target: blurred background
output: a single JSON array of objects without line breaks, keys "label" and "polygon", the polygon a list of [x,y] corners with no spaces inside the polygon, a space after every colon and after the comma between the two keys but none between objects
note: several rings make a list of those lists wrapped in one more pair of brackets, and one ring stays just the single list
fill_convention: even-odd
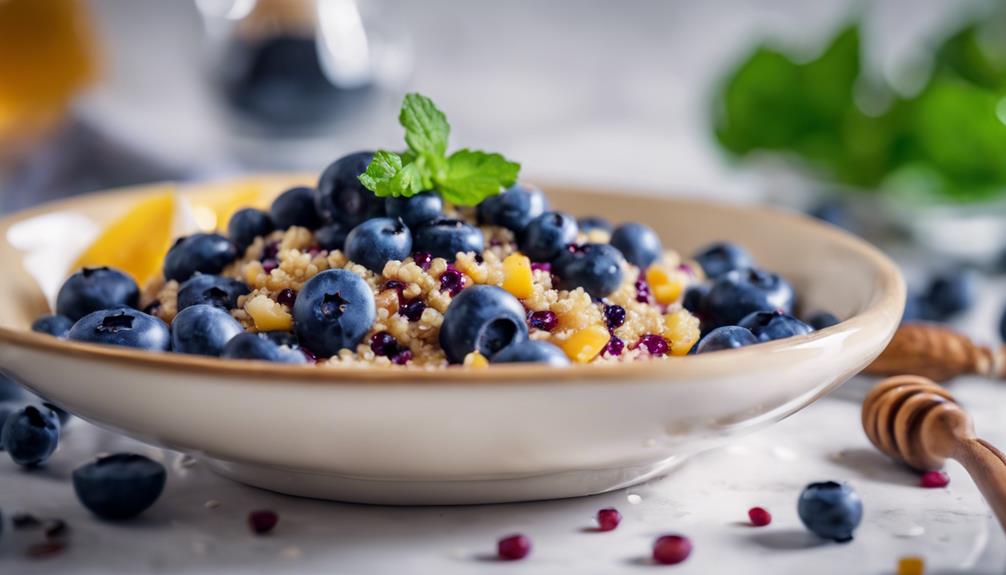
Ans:
[{"label": "blurred background", "polygon": [[194,180],[269,170],[318,170],[345,152],[400,142],[397,110],[403,92],[416,89],[431,96],[451,119],[455,137],[469,146],[500,151],[523,162],[525,178],[747,201],[768,201],[810,211],[869,236],[906,237],[949,259],[990,264],[1006,243],[1006,12],[1001,2],[949,0],[815,0],[625,1],[435,0],[1,0],[0,5],[0,211],[10,211],[58,197],[127,184],[167,179]]}]

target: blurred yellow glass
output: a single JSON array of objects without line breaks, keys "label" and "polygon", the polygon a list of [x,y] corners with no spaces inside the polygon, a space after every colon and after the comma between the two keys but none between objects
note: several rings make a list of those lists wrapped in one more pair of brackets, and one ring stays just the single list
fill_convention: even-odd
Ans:
[{"label": "blurred yellow glass", "polygon": [[96,67],[92,29],[82,2],[75,0],[0,0],[0,153],[20,142],[28,142],[43,133],[63,116],[73,96],[95,77]]}]

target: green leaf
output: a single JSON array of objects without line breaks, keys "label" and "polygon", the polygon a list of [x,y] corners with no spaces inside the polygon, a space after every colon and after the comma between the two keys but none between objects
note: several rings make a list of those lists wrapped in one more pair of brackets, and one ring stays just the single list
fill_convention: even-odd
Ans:
[{"label": "green leaf", "polygon": [[849,109],[854,106],[854,88],[860,73],[860,34],[858,25],[851,25],[841,30],[819,57],[800,66],[802,96],[810,114],[816,118],[819,126],[831,132],[837,132],[838,125]]},{"label": "green leaf", "polygon": [[436,182],[437,188],[446,200],[456,205],[469,206],[477,204],[486,198],[498,194],[502,189],[511,185],[516,181],[521,165],[508,160],[499,154],[466,149],[462,149],[453,153],[447,160],[445,173]]},{"label": "green leaf", "polygon": [[410,93],[405,96],[398,120],[405,129],[405,140],[410,149],[416,154],[431,159],[442,159],[446,154],[447,144],[450,128],[445,115],[430,99],[417,93]]},{"label": "green leaf", "polygon": [[423,181],[422,164],[415,162],[407,164],[403,166],[402,159],[398,154],[386,151],[377,151],[365,172],[359,176],[360,182],[378,197],[397,197],[402,196],[409,197],[424,190]]}]

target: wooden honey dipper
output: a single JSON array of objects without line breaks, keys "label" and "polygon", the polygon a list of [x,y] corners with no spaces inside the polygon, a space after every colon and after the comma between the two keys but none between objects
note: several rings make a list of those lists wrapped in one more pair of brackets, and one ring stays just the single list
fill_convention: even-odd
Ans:
[{"label": "wooden honey dipper", "polygon": [[975,435],[971,418],[945,389],[928,379],[919,376],[905,375],[889,378],[877,384],[865,398],[862,409],[862,424],[867,436],[876,447],[893,459],[923,471],[941,468],[948,457],[961,463],[975,482],[1001,524],[1006,530],[1006,455]]},{"label": "wooden honey dipper", "polygon": [[942,326],[926,323],[906,323],[899,328],[888,346],[876,360],[865,369],[864,373],[876,375],[891,375],[910,374],[923,376],[941,382],[962,375],[978,375],[995,379],[1006,379],[1006,348],[980,346],[964,335]]}]

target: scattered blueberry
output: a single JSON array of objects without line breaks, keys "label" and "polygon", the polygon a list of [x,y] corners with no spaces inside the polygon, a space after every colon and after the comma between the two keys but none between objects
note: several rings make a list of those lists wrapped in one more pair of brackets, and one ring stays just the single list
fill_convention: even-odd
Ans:
[{"label": "scattered blueberry", "polygon": [[610,244],[619,250],[628,262],[644,270],[662,256],[663,249],[660,239],[651,228],[641,223],[629,222],[617,227],[611,235]]},{"label": "scattered blueberry", "polygon": [[234,213],[228,223],[228,237],[242,251],[252,244],[257,237],[264,236],[275,230],[275,225],[270,215],[264,211],[253,208],[244,208]]},{"label": "scattered blueberry", "polygon": [[5,449],[3,445],[3,428],[7,418],[13,413],[17,412],[25,406],[24,401],[20,401],[21,397],[17,400],[11,401],[9,400],[0,402],[0,451],[4,451]]},{"label": "scattered blueberry", "polygon": [[619,250],[609,244],[585,244],[572,251],[568,250],[560,255],[553,263],[554,272],[559,277],[562,288],[569,290],[581,287],[594,298],[603,298],[616,290],[622,281],[623,275],[622,264],[624,260]]},{"label": "scattered blueberry", "polygon": [[385,210],[389,218],[401,219],[409,228],[416,228],[442,217],[443,201],[437,192],[427,191],[408,197],[389,197],[385,199]]},{"label": "scattered blueberry", "polygon": [[800,495],[798,503],[798,513],[801,520],[808,529],[820,537],[842,542],[852,541],[854,531],[862,519],[863,509],[862,501],[856,492],[847,484],[831,481],[809,484]]},{"label": "scattered blueberry", "polygon": [[70,420],[72,416],[69,412],[50,402],[43,402],[42,405],[56,415],[61,425],[64,426]]},{"label": "scattered blueberry", "polygon": [[565,251],[567,246],[576,242],[578,228],[575,219],[570,215],[559,212],[546,212],[533,219],[528,223],[520,237],[519,244],[521,251],[533,261],[542,262],[549,262]]},{"label": "scattered blueberry", "polygon": [[12,378],[0,371],[0,402],[12,400],[19,400],[28,397],[28,394],[24,387],[19,384]]},{"label": "scattered blueberry", "polygon": [[175,280],[179,282],[183,282],[191,277],[197,272],[208,274],[218,274],[228,265],[235,261],[238,257],[238,250],[236,245],[225,237],[218,234],[197,233],[187,237],[179,238],[170,249],[165,257],[164,266],[164,275],[167,280]]},{"label": "scattered blueberry", "polygon": [[545,212],[548,208],[548,202],[543,192],[535,186],[523,183],[517,183],[512,186],[497,196],[491,196],[480,203],[477,208],[477,214],[480,221],[487,224],[499,226],[509,229],[519,235],[531,220]]},{"label": "scattered blueberry", "polygon": [[219,356],[230,339],[245,331],[240,323],[224,310],[208,304],[197,304],[186,308],[177,314],[172,323],[172,347],[174,352],[210,356]]},{"label": "scattered blueberry", "polygon": [[285,230],[293,226],[301,227],[313,230],[321,226],[322,222],[315,204],[315,192],[309,187],[296,187],[288,190],[279,195],[273,202],[270,208],[270,215],[277,229]]},{"label": "scattered blueberry", "polygon": [[45,333],[60,338],[66,338],[74,322],[69,317],[61,315],[47,315],[39,318],[33,322],[31,329],[36,332]]},{"label": "scattered blueberry", "polygon": [[734,326],[724,326],[714,329],[704,336],[697,345],[696,353],[704,353],[736,348],[752,345],[758,343],[758,340],[752,332],[744,327]]},{"label": "scattered blueberry", "polygon": [[171,347],[171,337],[168,326],[160,319],[136,310],[120,308],[93,312],[82,318],[72,327],[67,337],[73,341],[130,347],[151,351],[168,351]]},{"label": "scattered blueberry", "polygon": [[435,257],[439,257],[452,261],[456,258],[456,254],[460,252],[480,254],[484,248],[484,238],[481,230],[460,220],[452,219],[438,219],[415,230],[413,237],[413,247],[418,252],[428,253]]},{"label": "scattered blueberry", "polygon": [[519,560],[524,558],[530,553],[532,546],[530,539],[523,535],[515,534],[500,539],[497,543],[497,551],[498,557],[502,560]]},{"label": "scattered blueberry", "polygon": [[976,275],[972,272],[961,270],[957,270],[935,276],[932,280],[925,295],[927,309],[932,315],[933,319],[943,321],[970,308],[977,298],[978,289]]},{"label": "scattered blueberry", "polygon": [[821,330],[838,324],[841,321],[834,315],[825,311],[820,311],[808,317],[807,322],[814,330]]},{"label": "scattered blueberry", "polygon": [[682,306],[694,315],[696,315],[700,313],[704,300],[711,288],[711,284],[705,283],[691,285],[687,288],[683,297]]},{"label": "scattered blueberry", "polygon": [[777,310],[753,312],[739,322],[737,326],[748,329],[761,343],[800,335],[805,335],[813,332],[813,328],[800,320],[783,312]]},{"label": "scattered blueberry", "polygon": [[393,260],[401,261],[407,258],[412,252],[413,239],[410,231],[401,220],[389,218],[373,218],[362,223],[356,227],[347,235],[345,242],[345,253],[350,260],[363,266],[377,273],[381,273],[386,263]]},{"label": "scattered blueberry", "polygon": [[563,351],[553,344],[543,341],[526,340],[506,347],[490,358],[490,363],[540,363],[555,367],[569,366],[569,359]]},{"label": "scattered blueberry", "polygon": [[320,356],[328,357],[336,354],[342,349],[354,349],[369,330],[375,319],[376,309],[373,292],[364,280],[352,272],[340,269],[334,269],[321,272],[306,282],[298,294],[293,311],[296,332],[301,343]]},{"label": "scattered blueberry", "polygon": [[137,516],[154,504],[163,491],[166,481],[166,471],[163,465],[144,456],[130,453],[120,453],[99,458],[74,470],[72,474],[73,487],[77,497],[84,506],[97,516],[111,520],[123,520]]},{"label": "scattered blueberry", "polygon": [[922,295],[916,292],[909,291],[906,296],[905,306],[903,311],[902,322],[908,322],[925,321],[931,319],[932,315],[928,310],[928,303]]},{"label": "scattered blueberry", "polygon": [[315,231],[315,240],[322,249],[331,251],[334,250],[343,250],[346,238],[351,229],[340,223],[332,223],[323,226]]},{"label": "scattered blueberry", "polygon": [[75,321],[90,313],[119,306],[136,307],[139,302],[139,289],[135,281],[129,276],[120,271],[106,267],[84,268],[70,276],[64,283],[57,294],[56,313]]},{"label": "scattered blueberry", "polygon": [[306,363],[306,357],[298,350],[278,345],[265,334],[245,332],[237,335],[230,339],[224,347],[220,357],[232,359],[261,360],[278,363],[299,364]]},{"label": "scattered blueberry", "polygon": [[579,230],[584,233],[588,233],[594,230],[599,230],[607,232],[610,234],[613,231],[614,227],[610,221],[600,216],[587,216],[578,219],[577,222]]},{"label": "scattered blueberry", "polygon": [[727,325],[734,325],[753,312],[779,309],[787,313],[792,313],[795,296],[792,286],[776,274],[755,269],[729,271],[715,280],[703,302],[701,313],[703,320],[709,322],[712,327]]},{"label": "scattered blueberry", "polygon": [[350,229],[371,218],[383,216],[385,212],[384,199],[376,197],[372,192],[364,187],[358,178],[366,169],[373,157],[373,153],[364,151],[347,155],[334,162],[325,169],[320,178],[315,194],[315,203],[317,211],[326,223],[340,223]]},{"label": "scattered blueberry", "polygon": [[469,352],[477,351],[489,359],[508,346],[525,341],[529,332],[524,317],[524,308],[516,298],[501,288],[489,285],[475,285],[462,291],[453,299],[444,315],[439,337],[440,343],[450,363],[461,363]]},{"label": "scattered blueberry", "polygon": [[753,267],[753,260],[747,251],[736,244],[725,242],[719,242],[711,245],[697,253],[693,258],[702,268],[707,278],[714,279],[730,271]]},{"label": "scattered blueberry", "polygon": [[237,280],[226,277],[207,274],[196,274],[182,284],[177,295],[177,310],[180,311],[193,305],[206,304],[228,310],[236,307],[238,296],[249,294],[250,290],[247,285]]},{"label": "scattered blueberry", "polygon": [[0,432],[4,449],[16,464],[27,467],[39,465],[49,458],[58,445],[60,426],[58,418],[55,413],[41,405],[30,404],[9,413],[4,422],[2,432]]}]

